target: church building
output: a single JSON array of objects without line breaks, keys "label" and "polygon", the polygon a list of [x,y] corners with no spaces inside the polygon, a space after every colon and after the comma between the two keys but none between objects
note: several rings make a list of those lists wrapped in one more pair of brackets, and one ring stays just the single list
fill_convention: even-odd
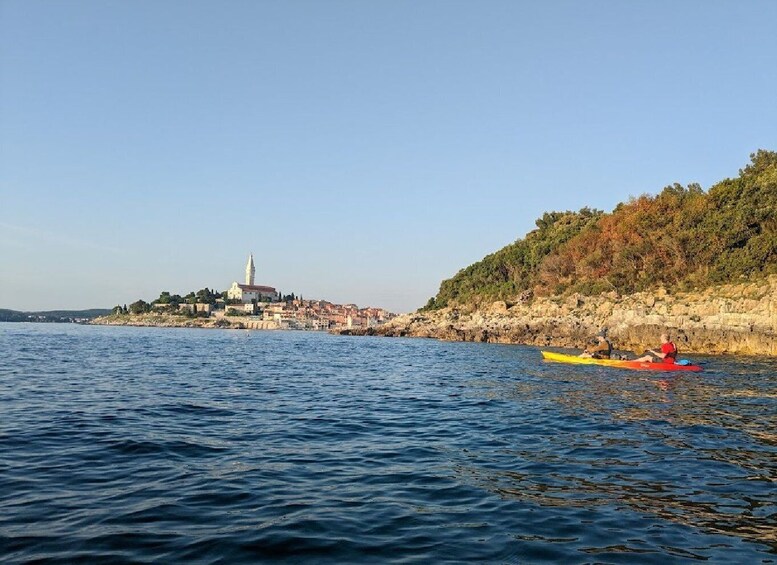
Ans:
[{"label": "church building", "polygon": [[245,273],[245,284],[241,284],[237,282],[233,282],[231,287],[227,290],[227,298],[234,300],[239,300],[244,304],[248,304],[253,301],[262,302],[277,300],[278,294],[275,288],[267,286],[255,285],[255,267],[252,253],[250,254],[247,263]]}]

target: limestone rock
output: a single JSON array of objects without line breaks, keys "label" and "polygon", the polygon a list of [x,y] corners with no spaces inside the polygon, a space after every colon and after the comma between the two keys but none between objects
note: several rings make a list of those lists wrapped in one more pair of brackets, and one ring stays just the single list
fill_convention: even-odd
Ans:
[{"label": "limestone rock", "polygon": [[557,297],[543,298],[536,297],[530,302],[518,301],[510,306],[500,300],[480,309],[463,308],[454,315],[452,309],[400,316],[375,330],[375,335],[434,337],[438,339],[503,343],[519,343],[545,347],[549,346],[581,348],[602,327],[609,327],[610,337],[618,350],[632,350],[640,353],[649,347],[657,347],[660,333],[668,331],[684,352],[753,354],[777,356],[777,276],[773,276],[759,284],[729,285],[699,292],[670,294],[660,289],[653,295],[646,293],[625,296],[609,293],[594,297],[572,296],[561,302]]}]

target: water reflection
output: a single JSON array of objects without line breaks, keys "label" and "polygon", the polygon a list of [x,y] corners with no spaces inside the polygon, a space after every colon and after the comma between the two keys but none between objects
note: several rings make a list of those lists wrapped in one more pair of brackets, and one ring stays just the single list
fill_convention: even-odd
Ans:
[{"label": "water reflection", "polygon": [[[768,361],[750,371],[746,380],[725,370],[725,360],[719,362],[722,366],[705,374],[664,377],[594,368],[552,367],[536,374],[538,380],[516,383],[503,397],[526,404],[549,399],[566,415],[555,427],[552,423],[521,436],[521,444],[530,448],[512,450],[512,469],[463,464],[456,469],[463,477],[506,498],[543,507],[584,508],[628,508],[633,511],[713,533],[732,535],[771,545],[777,552],[777,505],[774,483],[777,479],[777,398],[774,365]],[[594,548],[590,552],[619,551],[620,546]],[[549,426],[556,430],[548,441]]]},{"label": "water reflection", "polygon": [[0,328],[0,349],[6,354],[0,368],[0,547],[11,547],[17,560],[165,562],[254,562],[280,560],[321,564],[357,562],[657,562],[690,559],[743,563],[773,559],[765,544],[774,542],[776,508],[774,503],[777,365],[710,359],[704,375],[670,376],[543,364],[536,349],[488,344],[349,338],[309,334],[48,326]]}]

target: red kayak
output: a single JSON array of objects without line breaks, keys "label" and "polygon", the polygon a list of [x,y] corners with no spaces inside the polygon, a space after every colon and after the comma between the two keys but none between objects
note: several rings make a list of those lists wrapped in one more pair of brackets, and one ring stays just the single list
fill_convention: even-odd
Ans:
[{"label": "red kayak", "polygon": [[646,362],[612,359],[598,359],[587,357],[581,357],[545,351],[541,351],[543,358],[550,361],[574,364],[597,365],[627,369],[642,370],[665,371],[688,371],[697,372],[702,371],[702,367],[691,364],[669,363]]}]

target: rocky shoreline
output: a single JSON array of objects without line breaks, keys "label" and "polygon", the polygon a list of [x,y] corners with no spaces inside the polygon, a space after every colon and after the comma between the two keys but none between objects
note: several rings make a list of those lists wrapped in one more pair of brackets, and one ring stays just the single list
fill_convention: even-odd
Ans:
[{"label": "rocky shoreline", "polygon": [[253,328],[249,320],[218,318],[197,318],[167,314],[148,313],[148,314],[110,315],[95,318],[88,323],[95,325],[102,325],[152,327],[232,329],[273,329],[275,328]]},{"label": "rocky shoreline", "polygon": [[338,333],[349,335],[377,335],[393,337],[420,337],[447,340],[521,344],[548,347],[580,348],[603,327],[608,328],[609,336],[618,350],[642,352],[645,348],[658,346],[660,332],[667,330],[681,352],[777,356],[777,275],[760,282],[720,286],[697,292],[671,294],[663,290],[622,296],[612,293],[592,297],[577,295],[567,297],[531,298],[512,304],[500,301],[476,308],[446,308],[436,311],[405,314],[380,327],[366,330],[343,330]]}]

